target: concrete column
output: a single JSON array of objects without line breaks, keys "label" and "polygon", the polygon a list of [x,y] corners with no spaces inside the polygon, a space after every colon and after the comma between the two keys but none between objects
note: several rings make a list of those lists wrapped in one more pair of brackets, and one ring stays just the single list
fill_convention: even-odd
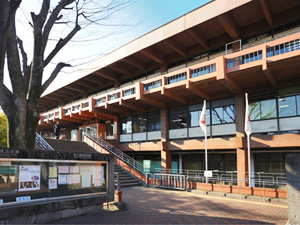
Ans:
[{"label": "concrete column", "polygon": [[168,108],[164,108],[162,109],[161,110],[161,167],[164,169],[171,169],[171,153],[168,149],[167,145],[169,140],[168,119]]},{"label": "concrete column", "polygon": [[179,154],[179,174],[182,174],[183,164],[182,158],[182,154]]},{"label": "concrete column", "polygon": [[114,125],[113,129],[114,137],[116,141],[116,143],[118,143],[119,145],[120,139],[120,132],[122,128],[121,126],[120,119],[119,117],[114,117]]},{"label": "concrete column", "polygon": [[[246,180],[246,176],[248,171],[248,166],[247,149],[247,145],[245,141],[244,125],[245,113],[245,99],[244,94],[240,94],[235,96],[236,116],[236,131],[237,159],[237,166],[238,180]],[[245,186],[247,182],[242,182],[242,185]]]},{"label": "concrete column", "polygon": [[287,177],[287,188],[288,210],[288,218],[289,220],[287,224],[296,225],[296,224],[300,224],[300,176],[299,172],[300,170],[300,154],[286,154],[285,157],[286,179]]}]

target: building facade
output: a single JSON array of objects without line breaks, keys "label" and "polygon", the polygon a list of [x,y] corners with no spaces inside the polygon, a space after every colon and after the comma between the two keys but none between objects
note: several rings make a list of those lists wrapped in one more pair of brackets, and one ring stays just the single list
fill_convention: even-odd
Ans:
[{"label": "building facade", "polygon": [[62,138],[81,141],[85,132],[91,132],[106,140],[138,161],[151,160],[151,168],[164,168],[180,170],[205,170],[204,151],[205,147],[204,136],[199,124],[203,101],[208,101],[206,114],[208,141],[208,170],[237,171],[239,179],[247,177],[247,144],[244,130],[245,108],[245,93],[249,93],[249,104],[252,130],[251,141],[251,164],[252,172],[267,173],[285,173],[285,153],[300,153],[300,145],[300,0],[215,0],[131,42],[95,61],[68,77],[55,81],[44,93],[39,103],[41,119],[38,129],[46,137],[54,136],[52,127],[58,119],[62,126]]}]

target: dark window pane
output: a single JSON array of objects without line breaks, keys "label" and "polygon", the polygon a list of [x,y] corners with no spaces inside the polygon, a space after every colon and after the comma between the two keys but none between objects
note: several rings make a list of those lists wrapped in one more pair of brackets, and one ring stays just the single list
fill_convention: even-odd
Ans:
[{"label": "dark window pane", "polygon": [[300,95],[298,95],[297,97],[296,95],[297,103],[297,115],[300,115]]},{"label": "dark window pane", "polygon": [[121,133],[122,131],[122,134],[125,134],[132,133],[132,117],[128,116],[130,117],[125,117],[121,118],[122,129]]},{"label": "dark window pane", "polygon": [[148,131],[160,131],[161,129],[161,124],[160,111],[158,111],[154,112],[148,113]]},{"label": "dark window pane", "polygon": [[180,114],[176,114],[170,115],[170,129],[174,129],[185,128],[187,127],[187,113],[178,113]]},{"label": "dark window pane", "polygon": [[296,97],[294,96],[290,96],[292,97],[283,97],[278,99],[279,111],[279,115],[280,117],[284,117],[295,116],[296,114]]},{"label": "dark window pane", "polygon": [[137,133],[146,132],[146,125],[147,121],[146,123],[146,114],[143,114],[135,116],[133,118],[133,133]]}]

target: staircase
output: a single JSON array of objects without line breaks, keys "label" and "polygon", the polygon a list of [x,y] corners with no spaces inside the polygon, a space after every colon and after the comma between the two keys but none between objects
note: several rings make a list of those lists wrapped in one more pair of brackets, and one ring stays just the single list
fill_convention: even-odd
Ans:
[{"label": "staircase", "polygon": [[115,183],[115,187],[117,187],[117,175],[116,173],[118,173],[119,177],[119,182],[120,186],[119,189],[122,189],[128,187],[141,186],[143,185],[142,182],[135,178],[128,172],[127,172],[121,168],[118,164],[115,164]]},{"label": "staircase", "polygon": [[72,141],[63,140],[51,139],[45,139],[45,140],[55,151],[59,151],[63,152],[63,151],[79,153],[96,153],[97,151],[93,148],[84,142]]}]

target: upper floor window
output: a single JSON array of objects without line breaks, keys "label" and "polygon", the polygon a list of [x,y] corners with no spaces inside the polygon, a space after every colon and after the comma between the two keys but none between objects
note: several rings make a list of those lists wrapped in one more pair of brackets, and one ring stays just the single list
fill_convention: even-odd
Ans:
[{"label": "upper floor window", "polygon": [[123,134],[127,134],[132,133],[132,117],[130,116],[126,117],[122,117],[121,120],[121,126],[122,128],[121,133]]},{"label": "upper floor window", "polygon": [[234,105],[228,105],[230,106],[225,106],[214,108],[212,110],[212,124],[217,124],[234,123],[235,121],[235,109]]},{"label": "upper floor window", "polygon": [[141,115],[137,115],[133,116],[133,133],[137,133],[146,132],[147,130],[147,123],[146,114],[139,114]]},{"label": "upper floor window", "polygon": [[[199,122],[202,111],[203,104],[197,104],[195,105],[190,105],[189,108],[189,127],[199,127]],[[206,125],[210,125],[210,110],[207,103],[206,116]]]},{"label": "upper floor window", "polygon": [[182,106],[182,107],[173,108],[169,110],[170,123],[170,129],[174,129],[187,128],[188,124],[188,119],[187,108],[186,106]]},{"label": "upper floor window", "polygon": [[274,99],[270,99],[268,100],[264,100],[253,102],[249,104],[250,118],[250,120],[256,120],[269,119],[276,118],[277,114],[276,105],[276,100]]},{"label": "upper floor window", "polygon": [[160,131],[161,129],[161,124],[160,111],[155,111],[157,112],[152,112],[148,114],[148,132],[151,131]]}]

